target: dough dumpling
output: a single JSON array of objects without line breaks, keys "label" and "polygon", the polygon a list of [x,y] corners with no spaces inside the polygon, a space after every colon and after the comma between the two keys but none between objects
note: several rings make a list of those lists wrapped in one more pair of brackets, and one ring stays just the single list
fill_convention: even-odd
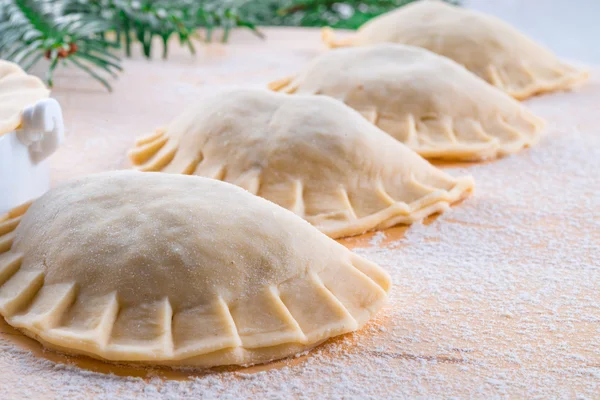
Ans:
[{"label": "dough dumpling", "polygon": [[351,108],[326,96],[291,96],[258,89],[236,89],[207,97],[184,112],[164,129],[147,138],[140,140],[128,156],[139,170],[199,175],[233,183],[296,213],[332,238],[359,234],[374,229],[381,229],[400,223],[409,223],[448,208],[450,204],[468,195],[473,185],[471,178],[454,178],[438,169],[367,121]]},{"label": "dough dumpling", "polygon": [[273,82],[268,86],[273,90],[293,94],[323,94],[341,101],[358,111],[371,122],[424,157],[454,160],[479,160],[516,152],[537,142],[543,125],[542,120],[531,113],[520,103],[501,91],[488,84],[453,61],[421,48],[388,43],[371,46],[332,50],[316,58],[295,76]]},{"label": "dough dumpling", "polygon": [[13,63],[2,60],[0,60],[0,136],[7,133],[11,132],[19,127],[21,123],[22,113],[24,109],[49,96],[49,91],[39,78],[25,73],[20,67]]},{"label": "dough dumpling", "polygon": [[332,240],[292,213],[233,185],[200,177],[124,171],[92,175],[51,190],[33,203],[27,211],[22,207],[0,218],[0,313],[8,323],[50,348],[112,361],[209,367],[218,365],[259,363],[292,355],[310,348],[334,336],[359,329],[386,302],[390,281],[386,272]]},{"label": "dough dumpling", "polygon": [[501,89],[517,99],[523,99],[539,93],[568,89],[587,79],[587,72],[579,70],[562,62],[552,53],[507,23],[495,17],[435,0],[429,1],[425,0],[412,3],[373,19],[363,25],[355,36],[345,40],[336,41],[331,30],[327,28],[323,31],[323,39],[330,47],[371,45],[386,42],[391,42],[422,47],[454,60],[493,85]]}]

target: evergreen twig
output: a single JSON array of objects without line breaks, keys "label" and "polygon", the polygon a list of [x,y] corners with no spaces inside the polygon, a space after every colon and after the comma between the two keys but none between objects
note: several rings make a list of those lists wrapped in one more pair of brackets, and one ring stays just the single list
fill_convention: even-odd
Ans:
[{"label": "evergreen twig", "polygon": [[[110,25],[105,21],[86,14],[76,13],[64,14],[64,3],[48,0],[0,0],[0,30],[2,34],[0,38],[0,55],[7,60],[20,64],[26,71],[44,57],[50,61],[47,76],[47,83],[52,86],[54,69],[62,62],[68,60],[85,70],[96,67],[100,68],[111,74],[122,68],[115,60],[111,61],[110,44],[96,38],[99,33],[110,29]],[[99,79],[109,90],[110,87],[103,78],[96,74]]]},{"label": "evergreen twig", "polygon": [[[47,73],[47,82],[52,87],[54,70],[61,64],[70,64],[84,71],[110,90],[110,85],[101,72],[114,76],[121,70],[120,59],[109,51],[124,46],[126,55],[131,56],[133,43],[140,43],[144,56],[152,57],[153,38],[161,38],[163,59],[167,57],[169,39],[174,35],[178,37],[180,44],[195,52],[192,39],[196,37],[198,29],[205,28],[207,32],[205,37],[208,42],[215,28],[223,28],[223,41],[227,40],[231,29],[238,26],[250,29],[261,36],[253,23],[240,17],[232,1],[204,0],[10,0],[0,0],[0,57],[17,63],[27,70],[31,68],[44,57],[50,61]],[[110,32],[114,33],[115,41],[106,40]]]}]

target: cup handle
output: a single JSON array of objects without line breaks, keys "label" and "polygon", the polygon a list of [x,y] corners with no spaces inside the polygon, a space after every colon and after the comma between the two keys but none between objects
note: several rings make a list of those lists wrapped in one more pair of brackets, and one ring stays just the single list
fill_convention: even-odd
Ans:
[{"label": "cup handle", "polygon": [[28,147],[31,160],[34,163],[39,163],[56,151],[64,139],[64,126],[61,107],[56,100],[50,98],[39,101],[35,104],[25,108],[22,114],[22,121],[21,126],[16,132],[17,137],[21,143]]}]

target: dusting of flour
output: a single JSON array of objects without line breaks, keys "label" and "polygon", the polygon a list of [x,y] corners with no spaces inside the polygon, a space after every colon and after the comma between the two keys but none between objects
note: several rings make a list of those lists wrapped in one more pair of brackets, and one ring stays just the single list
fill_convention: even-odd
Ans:
[{"label": "dusting of flour", "polygon": [[194,373],[186,380],[167,380],[159,369],[142,379],[93,372],[73,365],[58,364],[33,355],[14,344],[9,335],[0,334],[0,370],[13,372],[0,382],[0,398],[153,399],[201,398],[205,399],[370,398],[560,398],[599,399],[600,391],[600,117],[596,108],[600,101],[600,81],[594,80],[580,91],[540,97],[527,104],[549,122],[540,144],[517,155],[482,164],[446,169],[453,175],[473,174],[478,185],[473,196],[431,222],[414,224],[402,239],[390,242],[384,233],[374,235],[368,247],[353,250],[390,271],[394,285],[389,305],[360,332],[324,344],[307,355],[260,372],[254,369],[225,372]]},{"label": "dusting of flour", "polygon": [[377,246],[381,245],[386,238],[387,238],[386,234],[382,231],[379,231],[374,234],[369,241],[369,245],[373,246]]}]

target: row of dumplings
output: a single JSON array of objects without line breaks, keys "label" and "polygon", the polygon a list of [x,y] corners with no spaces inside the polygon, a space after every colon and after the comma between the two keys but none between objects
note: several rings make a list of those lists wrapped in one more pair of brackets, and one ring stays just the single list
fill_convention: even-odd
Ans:
[{"label": "row of dumplings", "polygon": [[[315,346],[333,336],[360,329],[386,302],[391,277],[381,268],[330,239],[415,221],[444,210],[473,190],[471,177],[454,178],[421,157],[476,160],[512,153],[537,141],[543,122],[504,91],[518,97],[570,86],[575,72],[500,21],[428,0],[411,5],[368,23],[352,41],[335,42],[328,30],[324,36],[331,45],[359,45],[331,51],[317,58],[298,74],[269,84],[270,90],[232,89],[205,98],[163,128],[138,141],[128,155],[138,171],[114,171],[81,178],[54,189],[37,200],[0,217],[0,312],[10,324],[52,349],[118,362],[211,367],[218,365],[260,363],[292,355]],[[408,42],[412,36],[424,47],[453,58],[477,74],[487,53],[493,59],[480,71],[490,71],[493,87],[454,61],[418,47],[378,42]],[[517,57],[520,49],[540,62],[524,74],[510,62],[526,65],[525,59]],[[494,54],[502,40],[512,54]],[[538,72],[547,67],[562,72],[556,76]]]},{"label": "row of dumplings", "polygon": [[324,30],[324,40],[333,47],[350,46],[329,51],[316,58],[296,74],[270,83],[269,90],[241,89],[226,91],[206,98],[189,108],[167,126],[138,141],[128,156],[138,170],[198,175],[233,183],[296,213],[333,238],[359,234],[367,231],[415,221],[442,210],[469,194],[474,185],[470,177],[453,178],[419,157],[460,161],[484,160],[516,152],[537,142],[545,122],[513,97],[522,98],[541,92],[568,88],[584,79],[586,74],[564,64],[553,55],[502,21],[438,1],[419,1],[368,22],[353,38],[335,42],[329,29]]}]

